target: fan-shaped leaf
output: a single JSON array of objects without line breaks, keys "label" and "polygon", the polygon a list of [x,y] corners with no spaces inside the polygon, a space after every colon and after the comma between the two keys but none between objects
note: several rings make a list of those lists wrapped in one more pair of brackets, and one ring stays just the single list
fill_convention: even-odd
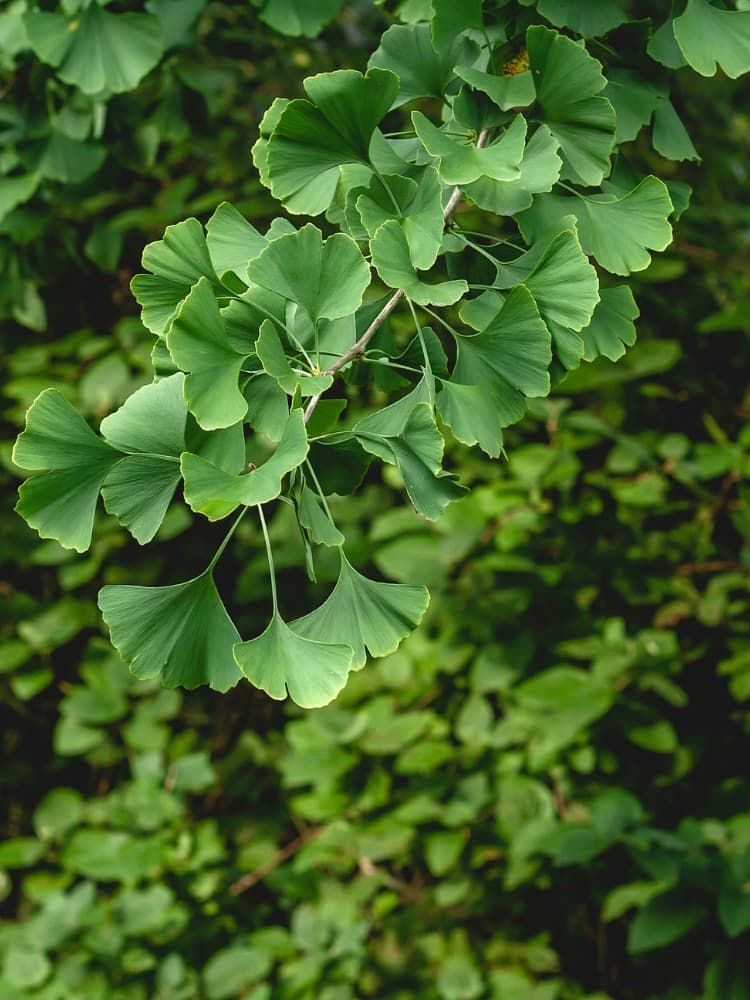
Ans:
[{"label": "fan-shaped leaf", "polygon": [[595,308],[590,324],[581,331],[584,347],[583,358],[589,362],[602,355],[615,362],[626,353],[626,346],[632,346],[636,340],[634,321],[640,314],[629,286],[619,286],[600,290],[600,301]]},{"label": "fan-shaped leaf", "polygon": [[[627,20],[627,15],[616,0],[539,0],[537,7],[539,13],[552,23],[559,27],[566,27],[587,38],[604,35]],[[526,6],[532,0],[521,0]]]},{"label": "fan-shaped leaf", "polygon": [[689,65],[703,76],[714,76],[718,66],[731,78],[735,79],[750,70],[750,11],[733,11],[723,10],[712,5],[705,0],[688,0],[684,12],[672,21],[675,39]]},{"label": "fan-shaped leaf", "polygon": [[444,306],[457,302],[468,290],[468,284],[462,279],[430,284],[420,281],[411,259],[409,244],[403,229],[396,220],[389,220],[379,227],[371,242],[372,261],[384,283],[390,287],[402,289],[411,300],[422,305],[432,304],[440,306]]},{"label": "fan-shaped leaf", "polygon": [[511,181],[520,177],[520,164],[523,156],[526,131],[525,119],[519,115],[501,136],[493,144],[481,148],[471,142],[460,142],[440,130],[421,113],[416,111],[411,116],[417,135],[429,154],[439,159],[439,173],[445,183],[451,185],[463,185],[484,177],[500,181]]},{"label": "fan-shaped leaf", "polygon": [[520,167],[520,175],[516,180],[500,182],[484,178],[464,187],[464,193],[480,207],[500,215],[513,215],[529,207],[532,203],[534,194],[550,191],[559,177],[562,162],[558,154],[558,142],[547,127],[542,125],[536,131],[525,148]]},{"label": "fan-shaped leaf", "polygon": [[457,75],[474,89],[486,94],[502,111],[507,111],[513,108],[526,107],[534,102],[536,92],[531,72],[527,70],[516,74],[498,75],[485,72],[476,68],[463,66],[456,69]]},{"label": "fan-shaped leaf", "polygon": [[424,587],[375,582],[364,577],[353,568],[341,550],[340,573],[334,589],[322,606],[291,624],[295,631],[309,639],[328,640],[343,643],[355,650],[351,669],[359,670],[365,665],[368,652],[372,657],[382,657],[394,652],[402,641],[419,625],[429,603],[429,594]]},{"label": "fan-shaped leaf", "polygon": [[323,374],[315,375],[293,370],[286,355],[282,344],[273,324],[267,320],[261,325],[260,335],[256,343],[256,353],[266,373],[276,380],[285,393],[291,396],[299,389],[302,396],[311,396],[325,391],[333,382],[332,376]]},{"label": "fan-shaped leaf", "polygon": [[496,458],[502,453],[503,437],[497,405],[488,389],[474,385],[467,385],[447,380],[442,383],[442,387],[437,399],[437,405],[443,421],[451,430],[456,439],[469,446],[477,444],[491,457]]},{"label": "fan-shaped leaf", "polygon": [[226,691],[238,682],[240,674],[232,655],[232,647],[241,639],[225,609],[210,572],[205,572],[198,577],[180,584],[162,587],[106,586],[100,591],[98,601],[105,622],[109,628],[112,642],[137,677],[150,678],[160,675],[164,686],[193,688],[206,684],[215,690]]},{"label": "fan-shaped leaf", "polygon": [[268,245],[268,239],[260,233],[229,203],[223,202],[218,207],[206,225],[206,240],[208,252],[216,274],[226,283],[228,271],[244,285],[247,285],[247,265]]},{"label": "fan-shaped leaf", "polygon": [[277,700],[284,700],[288,696],[302,708],[316,708],[330,703],[345,686],[352,664],[353,650],[349,645],[304,637],[284,622],[276,611],[266,630],[257,638],[237,644],[234,648],[234,657],[243,675],[253,684]]},{"label": "fan-shaped leaf", "polygon": [[337,15],[342,5],[343,0],[315,0],[314,4],[306,0],[253,0],[254,5],[259,9],[261,19],[271,27],[282,34],[292,36],[304,35],[309,38],[314,38],[326,24]]}]

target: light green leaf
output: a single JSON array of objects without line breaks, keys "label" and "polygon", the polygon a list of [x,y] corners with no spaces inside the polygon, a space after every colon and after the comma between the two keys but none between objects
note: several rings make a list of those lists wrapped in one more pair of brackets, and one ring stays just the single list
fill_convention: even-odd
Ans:
[{"label": "light green leaf", "polygon": [[217,294],[226,294],[214,270],[209,254],[202,226],[196,219],[191,218],[166,228],[163,239],[146,245],[142,257],[142,265],[153,273],[136,275],[131,282],[131,290],[142,308],[141,318],[144,324],[152,333],[161,336],[167,331],[180,303],[186,298],[192,287],[202,276],[206,276]]},{"label": "light green leaf", "polygon": [[247,356],[235,350],[231,344],[209,278],[202,276],[177,308],[166,337],[167,346],[176,365],[187,373],[184,384],[185,398],[198,423],[206,430],[229,427],[242,420],[247,412],[247,403],[238,385],[240,372]]},{"label": "light green leaf", "polygon": [[353,649],[348,645],[327,641],[318,641],[303,636],[284,622],[276,610],[272,619],[265,631],[257,638],[237,644],[234,649],[235,660],[243,674],[253,684],[277,700],[284,700],[288,696],[302,708],[316,708],[328,704],[338,695],[345,685],[352,665]]},{"label": "light green leaf", "polygon": [[341,70],[308,78],[304,85],[311,101],[294,100],[279,109],[278,117],[265,147],[259,150],[260,160],[274,196],[291,212],[315,215],[326,210],[333,199],[339,177],[339,166],[348,163],[369,163],[369,147],[374,131],[391,106],[398,91],[398,77],[387,70],[373,68],[365,76],[353,70]]},{"label": "light green leaf", "polygon": [[[418,404],[426,403],[432,406],[435,398],[434,381],[424,376],[417,385],[407,394],[396,401],[359,420],[354,427],[354,432],[374,434],[383,437],[390,437],[402,434],[411,415]],[[439,468],[442,456],[442,447],[435,461],[435,469]],[[385,451],[382,456],[387,462],[390,457]]]},{"label": "light green leaf", "polygon": [[190,453],[183,454],[181,460],[182,475],[185,481],[184,492],[186,501],[195,512],[204,514],[211,522],[225,517],[239,505],[249,506],[264,503],[278,497],[281,491],[283,477],[301,464],[307,455],[308,445],[303,415],[301,409],[295,409],[289,416],[286,427],[274,453],[263,465],[241,476],[228,474],[210,462]]},{"label": "light green leaf", "polygon": [[269,240],[260,233],[229,203],[222,201],[206,225],[206,241],[209,255],[215,271],[222,280],[226,280],[227,271],[233,275],[247,286],[247,264],[253,259],[267,246]]},{"label": "light green leaf", "polygon": [[491,457],[496,458],[503,452],[503,438],[498,408],[491,394],[484,388],[474,385],[466,385],[452,381],[444,381],[437,399],[437,405],[442,419],[450,428],[456,439],[469,446],[477,444]]},{"label": "light green leaf", "polygon": [[240,675],[232,655],[232,648],[240,639],[216,589],[211,572],[206,572],[184,583],[161,587],[123,586],[106,586],[99,592],[98,603],[110,632],[112,643],[137,677],[150,678],[160,675],[164,686],[193,688],[206,684],[217,691],[226,691],[238,682]]},{"label": "light green leaf", "polygon": [[615,362],[626,353],[626,346],[632,346],[636,340],[636,333],[634,321],[640,314],[629,286],[619,286],[612,288],[600,288],[600,300],[595,308],[590,324],[581,331],[584,347],[583,359],[589,362],[602,355]]},{"label": "light green leaf", "polygon": [[670,17],[653,34],[647,45],[647,51],[650,57],[671,69],[677,69],[687,65],[684,57],[676,41],[673,28],[674,22]]},{"label": "light green leaf", "polygon": [[24,21],[30,45],[41,60],[55,67],[60,79],[77,87],[88,95],[105,91],[116,93],[132,90],[157,63],[164,50],[161,22],[154,15],[134,13],[113,14],[106,11],[97,3],[92,3],[71,17],[62,14],[31,11],[25,15]]},{"label": "light green leaf", "polygon": [[540,125],[526,146],[520,166],[520,175],[516,180],[501,182],[483,178],[464,187],[464,193],[480,207],[500,215],[513,215],[531,206],[534,194],[551,191],[554,184],[559,178],[562,162],[558,154],[559,144],[547,126]]},{"label": "light green leaf", "polygon": [[526,130],[525,119],[519,115],[500,137],[490,145],[480,148],[472,142],[460,142],[434,126],[421,112],[413,111],[412,121],[418,137],[429,154],[439,159],[439,173],[445,183],[451,185],[464,185],[483,177],[501,181],[511,181],[520,177],[520,164],[523,156]]},{"label": "light green leaf", "polygon": [[354,313],[361,305],[364,292],[370,282],[370,269],[355,241],[345,234],[337,233],[324,241],[320,230],[312,224],[308,224],[300,230],[271,241],[267,247],[248,267],[247,274],[252,282],[300,305],[315,323],[322,318],[334,320]]},{"label": "light green leaf", "polygon": [[344,542],[344,536],[337,528],[323,508],[317,495],[303,482],[297,502],[297,511],[299,522],[307,531],[313,542],[327,546],[341,546]]},{"label": "light green leaf", "polygon": [[42,178],[40,174],[34,173],[11,177],[3,176],[0,185],[0,221],[15,208],[29,200],[35,192]]},{"label": "light green leaf", "polygon": [[152,540],[161,525],[180,479],[180,468],[178,460],[173,463],[165,462],[160,456],[148,455],[133,455],[124,459],[109,472],[101,488],[102,496],[106,510],[128,529],[135,539],[142,545]]},{"label": "light green leaf", "polygon": [[443,98],[449,83],[454,77],[454,67],[459,63],[470,63],[477,55],[477,46],[460,33],[445,39],[445,43],[436,50],[433,46],[432,29],[428,22],[409,25],[393,25],[383,35],[379,46],[369,59],[368,66],[392,70],[400,80],[398,95],[392,106],[397,107],[409,101],[425,97]]},{"label": "light green leaf", "polygon": [[276,380],[285,393],[293,397],[299,387],[302,396],[311,396],[325,391],[334,382],[331,375],[314,375],[292,369],[274,325],[271,321],[267,320],[261,325],[260,335],[256,343],[256,353],[266,373]]},{"label": "light green leaf", "polygon": [[610,156],[613,148],[616,119],[613,107],[606,98],[599,95],[606,85],[600,64],[573,40],[541,26],[531,26],[527,33],[527,48],[538,100],[543,110],[543,119],[559,143],[563,159],[563,176],[590,186],[599,185],[610,169]]},{"label": "light green leaf", "polygon": [[400,644],[420,623],[429,603],[429,592],[423,587],[377,582],[368,579],[353,569],[342,550],[340,554],[340,573],[334,589],[322,606],[291,624],[297,633],[311,639],[328,640],[343,643],[354,650],[352,669],[359,670],[365,665],[367,656],[382,657],[394,652]]},{"label": "light green leaf", "polygon": [[653,138],[654,148],[663,156],[672,160],[686,160],[700,161],[700,157],[696,150],[684,125],[672,103],[665,95],[658,102],[654,113]]},{"label": "light green leaf", "polygon": [[336,16],[341,8],[343,0],[315,0],[314,4],[306,0],[251,0],[259,10],[261,19],[276,31],[284,35],[293,36],[303,35],[309,38],[315,38],[324,26]]},{"label": "light green leaf", "polygon": [[750,70],[750,11],[739,11],[723,10],[712,5],[705,0],[688,0],[684,12],[672,21],[674,37],[688,64],[700,74],[707,77],[715,75],[718,65],[730,78],[735,79]]},{"label": "light green leaf", "polygon": [[409,246],[404,230],[396,220],[389,220],[379,227],[371,242],[372,261],[382,281],[390,287],[402,289],[411,300],[421,305],[431,304],[445,306],[457,302],[468,290],[468,284],[462,279],[430,284],[420,281],[411,259]]},{"label": "light green leaf", "polygon": [[607,33],[627,20],[627,15],[616,0],[539,0],[537,7],[539,13],[558,27],[566,27],[586,38],[597,37]]},{"label": "light green leaf", "polygon": [[500,76],[488,73],[473,67],[463,66],[456,69],[456,74],[473,88],[487,95],[501,110],[506,111],[515,108],[528,106],[534,102],[536,92],[531,71],[527,70],[520,73]]},{"label": "light green leaf", "polygon": [[97,436],[57,389],[46,389],[35,399],[26,416],[26,428],[17,439],[13,452],[13,461],[22,469],[45,471],[21,484],[16,511],[44,538],[53,538],[63,546],[82,552],[90,546],[94,514],[99,491],[106,476],[122,456]]},{"label": "light green leaf", "polygon": [[[441,246],[444,226],[442,191],[437,171],[429,166],[424,168],[418,182],[402,176],[386,175],[381,178],[373,177],[368,189],[354,189],[348,197],[356,199],[356,210],[370,239],[384,222],[395,217],[404,231],[414,266],[419,269],[428,269],[434,264]],[[392,198],[399,204],[397,214]]]}]

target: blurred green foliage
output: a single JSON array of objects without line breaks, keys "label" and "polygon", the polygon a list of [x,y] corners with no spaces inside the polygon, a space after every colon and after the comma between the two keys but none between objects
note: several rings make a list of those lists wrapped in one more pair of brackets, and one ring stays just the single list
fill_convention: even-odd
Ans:
[{"label": "blurred green foliage", "polygon": [[[145,241],[190,212],[204,218],[224,196],[260,221],[274,212],[249,166],[248,150],[266,104],[314,70],[363,65],[386,14],[354,3],[312,43],[269,32],[246,3],[182,3],[166,53],[136,89],[112,95],[100,110],[14,40],[15,1],[0,14],[4,130],[24,124],[18,164],[38,164],[54,114],[87,119],[79,141],[106,149],[106,157],[87,178],[50,175],[0,223],[3,310],[3,517],[0,523],[0,719],[4,764],[0,777],[0,998],[59,1000],[433,998],[444,1000],[749,1000],[750,781],[746,763],[750,718],[748,350],[750,323],[750,116],[739,83],[678,73],[674,98],[704,161],[699,165],[658,164],[696,189],[671,251],[639,277],[639,341],[616,366],[602,359],[577,371],[506,437],[507,464],[449,449],[451,465],[474,490],[431,526],[402,504],[397,483],[374,480],[335,512],[360,563],[396,580],[429,584],[433,597],[425,627],[393,655],[354,675],[336,704],[307,714],[244,686],[224,696],[173,691],[132,678],[103,638],[94,599],[101,582],[171,582],[202,566],[218,535],[175,512],[160,529],[160,545],[146,554],[111,520],[101,516],[90,553],[82,558],[36,536],[11,512],[18,476],[8,457],[25,409],[40,389],[53,384],[87,416],[101,419],[147,379],[151,346],[126,287]],[[243,525],[220,582],[238,622],[257,626],[266,612],[265,557],[257,530]],[[298,543],[281,515],[270,526],[289,602],[296,601]],[[304,4],[257,4],[271,28],[278,11]],[[321,561],[321,589],[336,571]],[[152,2],[152,17],[171,5]]]}]

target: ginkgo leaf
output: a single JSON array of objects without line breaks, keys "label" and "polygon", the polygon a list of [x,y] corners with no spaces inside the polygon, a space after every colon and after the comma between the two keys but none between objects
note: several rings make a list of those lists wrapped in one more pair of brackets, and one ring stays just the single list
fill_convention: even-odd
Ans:
[{"label": "ginkgo leaf", "polygon": [[[539,14],[558,27],[566,27],[586,38],[598,37],[607,33],[627,20],[627,14],[616,0],[539,0],[537,7]],[[521,0],[526,6],[532,0]]]},{"label": "ginkgo leaf", "polygon": [[613,68],[608,71],[608,79],[604,94],[611,102],[616,112],[616,125],[615,138],[617,143],[634,140],[643,126],[648,124],[660,99],[660,87],[649,80],[645,80],[628,70]]},{"label": "ginkgo leaf", "polygon": [[520,167],[520,175],[516,180],[500,182],[484,178],[463,187],[464,193],[480,207],[500,215],[513,215],[529,207],[532,203],[534,194],[551,191],[554,184],[559,179],[562,162],[558,154],[559,144],[547,126],[541,125],[526,145]]},{"label": "ginkgo leaf", "polygon": [[634,321],[639,315],[639,311],[630,288],[626,286],[600,289],[600,300],[595,309],[590,324],[581,331],[584,347],[583,359],[589,362],[602,355],[614,362],[624,355],[627,346],[632,346],[636,340],[636,333]]},{"label": "ginkgo leaf", "polygon": [[240,281],[243,286],[247,285],[247,266],[268,244],[268,239],[259,232],[229,203],[222,201],[206,225],[206,241],[208,252],[216,274],[225,282],[227,271]]},{"label": "ginkgo leaf", "polygon": [[141,321],[152,333],[161,336],[166,332],[180,304],[200,277],[206,276],[217,294],[225,293],[211,262],[202,226],[196,219],[191,218],[166,228],[163,238],[147,245],[142,256],[142,265],[153,273],[136,275],[131,282],[131,290],[142,308]]},{"label": "ginkgo leaf", "polygon": [[243,675],[254,685],[276,700],[284,700],[288,696],[300,707],[308,709],[320,707],[331,702],[345,686],[352,663],[354,653],[351,646],[336,642],[317,640],[305,637],[285,623],[276,610],[263,634],[254,639],[239,643],[234,648],[234,658]]},{"label": "ginkgo leaf", "polygon": [[396,220],[389,220],[379,227],[371,242],[372,261],[382,281],[390,287],[402,289],[411,300],[421,305],[431,304],[441,306],[449,305],[459,300],[468,290],[468,284],[462,279],[429,284],[420,280],[411,259],[409,244],[403,229]]},{"label": "ginkgo leaf", "polygon": [[[368,237],[372,238],[379,227],[386,221],[395,217],[403,229],[414,266],[420,269],[428,269],[434,264],[441,246],[444,226],[442,190],[437,172],[433,167],[427,166],[423,170],[418,182],[406,177],[387,175],[373,178],[367,190],[355,189],[348,197],[356,197],[356,208]],[[399,208],[394,207],[394,199]]]},{"label": "ginkgo leaf", "polygon": [[301,409],[294,409],[289,416],[286,427],[272,456],[259,467],[239,476],[228,474],[210,462],[190,453],[183,453],[181,461],[185,500],[195,512],[204,514],[211,521],[224,518],[239,505],[251,506],[267,502],[279,496],[284,476],[300,465],[308,454],[308,444],[303,415]]},{"label": "ginkgo leaf", "polygon": [[686,129],[673,104],[666,95],[661,95],[655,109],[652,138],[654,148],[663,156],[672,160],[687,160],[700,161],[701,158],[695,148]]},{"label": "ginkgo leaf", "polygon": [[248,404],[247,420],[252,428],[268,437],[275,442],[279,441],[286,427],[289,416],[289,399],[276,380],[265,373],[265,372],[254,374],[245,387],[244,394]]},{"label": "ginkgo leaf", "polygon": [[304,86],[310,100],[294,100],[281,107],[265,147],[258,151],[263,160],[264,172],[274,195],[292,213],[318,214],[326,210],[333,199],[339,177],[339,168],[346,163],[369,163],[369,148],[374,131],[391,106],[398,92],[399,78],[389,70],[374,68],[364,76],[354,70],[340,70],[316,75],[306,80]]},{"label": "ginkgo leaf", "polygon": [[485,388],[475,385],[467,385],[447,380],[442,383],[442,387],[437,399],[437,405],[443,421],[451,430],[455,438],[464,444],[471,446],[476,444],[492,458],[500,457],[503,447],[503,437],[498,407],[491,393]]},{"label": "ginkgo leaf", "polygon": [[250,263],[246,273],[252,282],[298,304],[315,323],[322,318],[333,320],[355,313],[361,304],[364,293],[370,282],[370,269],[355,241],[343,233],[335,234],[324,241],[320,230],[312,224],[308,224],[298,231],[272,240],[263,252]]},{"label": "ginkgo leaf", "polygon": [[36,162],[36,170],[42,177],[64,183],[80,183],[98,170],[106,158],[106,150],[103,146],[74,138],[53,126],[45,138],[34,150],[34,158]]},{"label": "ginkgo leaf", "polygon": [[161,21],[151,14],[135,13],[110,13],[97,3],[92,3],[72,16],[49,12],[30,11],[23,17],[30,45],[41,60],[55,67],[59,78],[88,94],[97,94],[103,91],[118,93],[132,89],[156,65],[164,50]]},{"label": "ginkgo leaf", "polygon": [[714,76],[718,66],[731,78],[735,79],[750,70],[750,11],[734,11],[718,8],[703,0],[688,0],[683,13],[672,21],[674,36],[678,45],[689,65],[703,76]]},{"label": "ginkgo leaf", "polygon": [[164,686],[193,688],[206,684],[217,691],[226,691],[239,681],[240,674],[232,654],[233,647],[241,638],[228,615],[215,586],[211,573],[207,571],[192,580],[169,586],[155,587],[133,586],[105,586],[99,593],[98,604],[110,632],[112,643],[137,677],[148,678],[160,676]]},{"label": "ginkgo leaf", "polygon": [[460,141],[443,132],[418,111],[413,111],[412,118],[414,128],[422,144],[430,155],[439,159],[439,174],[445,183],[451,185],[464,185],[485,177],[500,181],[511,181],[520,177],[520,164],[523,156],[526,130],[525,119],[519,115],[498,139],[489,146],[481,147],[470,141]]},{"label": "ginkgo leaf", "polygon": [[470,63],[475,59],[478,51],[475,43],[460,33],[448,38],[444,36],[444,44],[434,48],[431,25],[426,22],[408,25],[392,25],[382,36],[380,44],[369,59],[368,66],[392,70],[400,80],[398,95],[392,106],[397,107],[411,100],[426,97],[442,98],[450,81],[454,76],[454,67],[460,63]]},{"label": "ginkgo leaf", "polygon": [[432,0],[432,38],[435,49],[439,51],[442,47],[450,44],[457,38],[469,29],[482,31],[484,26],[482,10],[482,0],[463,0],[459,5],[453,0]]},{"label": "ginkgo leaf", "polygon": [[131,455],[119,462],[108,474],[101,487],[102,498],[107,512],[113,515],[142,546],[152,540],[161,525],[180,479],[180,468],[178,459],[173,463],[165,462],[162,457],[154,455]]},{"label": "ginkgo leaf", "polygon": [[10,177],[3,175],[0,187],[0,221],[15,208],[29,200],[34,194],[42,179],[41,175],[38,172]]},{"label": "ginkgo leaf", "polygon": [[324,26],[336,16],[342,5],[343,0],[317,0],[312,4],[307,0],[253,0],[254,6],[259,7],[259,17],[276,31],[284,35],[295,36],[303,35],[309,38],[315,38]]},{"label": "ginkgo leaf", "polygon": [[291,624],[296,632],[310,639],[327,640],[345,644],[354,650],[352,669],[359,670],[365,665],[367,656],[382,657],[394,652],[402,641],[420,624],[429,603],[429,594],[425,587],[372,581],[359,573],[352,567],[341,549],[340,554],[340,573],[334,589],[322,606]]},{"label": "ginkgo leaf", "polygon": [[333,376],[324,374],[313,374],[293,370],[273,323],[267,320],[261,325],[260,335],[256,343],[256,353],[266,373],[276,380],[285,393],[293,397],[299,388],[301,396],[311,396],[325,391],[333,383]]},{"label": "ginkgo leaf", "polygon": [[207,430],[228,427],[243,419],[247,411],[247,403],[239,387],[239,375],[247,356],[235,350],[229,340],[222,315],[209,279],[202,275],[179,305],[166,336],[167,346],[174,361],[186,374],[184,390],[188,405],[201,427]]},{"label": "ginkgo leaf", "polygon": [[300,525],[306,529],[312,541],[318,544],[337,547],[343,544],[345,540],[343,535],[337,528],[322,506],[316,494],[303,482],[297,501],[297,513]]},{"label": "ginkgo leaf", "polygon": [[527,32],[527,47],[538,101],[543,111],[543,119],[559,143],[564,165],[562,175],[590,186],[598,185],[609,172],[616,120],[613,107],[605,97],[598,96],[607,84],[600,63],[572,39],[540,26],[531,26]]},{"label": "ginkgo leaf", "polygon": [[122,459],[122,454],[100,439],[57,389],[46,389],[34,401],[26,414],[26,429],[19,435],[13,450],[13,460],[21,469],[46,470],[23,483],[19,489],[19,500],[15,509],[42,538],[54,538],[64,547],[84,552],[90,545],[96,503],[102,483],[115,464]]},{"label": "ginkgo leaf", "polygon": [[525,107],[533,103],[536,95],[532,74],[530,70],[515,74],[501,75],[491,74],[473,67],[464,66],[456,68],[456,74],[474,89],[486,94],[501,110],[507,111],[513,108]]}]

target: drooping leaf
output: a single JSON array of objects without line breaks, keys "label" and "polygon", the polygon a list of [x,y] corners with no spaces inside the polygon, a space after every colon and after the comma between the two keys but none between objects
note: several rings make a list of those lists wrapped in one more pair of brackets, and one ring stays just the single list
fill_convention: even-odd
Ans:
[{"label": "drooping leaf", "polygon": [[464,193],[481,208],[502,215],[513,215],[531,206],[535,194],[551,191],[554,184],[559,178],[562,162],[558,154],[558,142],[547,127],[543,124],[536,131],[526,146],[520,166],[520,175],[516,180],[501,182],[483,178],[464,187]]},{"label": "drooping leaf", "polygon": [[514,108],[525,107],[533,103],[536,93],[532,75],[530,70],[515,74],[508,74],[498,75],[489,73],[474,67],[463,66],[457,68],[457,75],[473,88],[485,94],[504,112]]},{"label": "drooping leaf", "polygon": [[289,399],[275,379],[263,372],[253,376],[245,386],[244,394],[248,404],[247,420],[252,428],[268,437],[273,441],[279,441],[286,427],[289,416]]},{"label": "drooping leaf", "polygon": [[152,333],[161,336],[166,332],[180,304],[200,277],[206,276],[217,294],[225,293],[211,262],[202,226],[196,219],[190,218],[166,228],[163,239],[147,245],[142,256],[143,266],[153,273],[136,275],[131,282],[131,290],[142,308],[141,318],[144,324]]},{"label": "drooping leaf", "polygon": [[600,289],[600,300],[595,308],[590,324],[581,331],[584,347],[583,359],[591,362],[601,354],[614,362],[624,355],[627,347],[633,345],[637,339],[634,321],[639,316],[639,311],[629,287],[624,286]]},{"label": "drooping leaf", "polygon": [[247,356],[235,350],[229,340],[223,319],[209,279],[202,275],[177,308],[166,337],[167,346],[174,361],[186,374],[184,389],[188,405],[201,427],[207,430],[228,427],[243,419],[247,411],[247,403],[238,385],[240,372]]},{"label": "drooping leaf", "polygon": [[668,18],[654,33],[647,44],[647,52],[654,60],[671,69],[677,69],[687,65],[685,58],[676,40],[673,27],[674,23],[672,18]]},{"label": "drooping leaf", "polygon": [[160,676],[164,686],[193,688],[206,684],[217,691],[226,691],[238,682],[240,674],[232,655],[232,648],[240,639],[216,589],[211,572],[206,572],[193,579],[176,585],[157,587],[129,586],[105,586],[99,593],[98,603],[115,647],[137,677],[148,678]]},{"label": "drooping leaf", "polygon": [[284,622],[276,610],[270,622],[263,634],[254,639],[239,643],[234,648],[234,657],[242,673],[250,682],[276,700],[284,700],[288,696],[301,707],[307,709],[320,707],[331,702],[345,686],[354,654],[351,646],[328,640],[315,640],[302,635]]},{"label": "drooping leaf", "polygon": [[59,78],[88,94],[95,94],[105,91],[117,93],[133,89],[156,64],[164,51],[161,21],[151,14],[135,13],[114,14],[105,10],[96,2],[71,16],[52,12],[29,11],[23,19],[31,47],[42,61],[55,67]]},{"label": "drooping leaf", "polygon": [[408,25],[393,25],[383,35],[378,47],[369,59],[368,66],[384,68],[393,71],[400,79],[400,88],[392,107],[397,107],[411,100],[427,97],[442,98],[454,73],[454,67],[460,63],[470,63],[477,55],[477,45],[460,33],[447,38],[443,35],[442,44],[434,48],[431,25],[426,22]]},{"label": "drooping leaf", "polygon": [[243,286],[247,284],[247,264],[253,259],[267,246],[269,240],[260,233],[229,203],[222,201],[206,225],[206,241],[208,253],[216,273],[222,280],[226,280],[225,276],[228,271],[242,282]]},{"label": "drooping leaf", "polygon": [[750,11],[724,10],[714,6],[705,0],[688,0],[684,12],[672,21],[675,39],[688,64],[700,74],[707,77],[715,75],[718,65],[730,78],[735,79],[750,70]]},{"label": "drooping leaf", "polygon": [[312,224],[308,224],[297,232],[272,240],[263,252],[249,264],[247,271],[250,281],[300,305],[314,323],[323,318],[333,320],[353,314],[361,305],[364,292],[370,282],[370,269],[355,241],[343,233],[335,234],[324,241],[320,230]]},{"label": "drooping leaf", "polygon": [[660,99],[660,87],[630,71],[615,68],[608,71],[607,85],[603,93],[611,101],[616,113],[615,139],[618,144],[635,139],[642,127],[649,123]]},{"label": "drooping leaf", "polygon": [[411,259],[409,244],[403,229],[396,220],[389,220],[381,225],[371,241],[372,261],[381,279],[389,287],[402,289],[410,300],[422,305],[431,304],[445,306],[457,302],[468,290],[468,284],[462,279],[429,284],[420,280]]},{"label": "drooping leaf", "polygon": [[419,625],[429,603],[429,594],[425,587],[375,582],[364,577],[353,568],[341,549],[339,577],[334,589],[322,606],[292,623],[293,630],[310,639],[327,640],[345,644],[353,649],[352,669],[359,670],[365,665],[367,656],[382,657],[394,652],[402,641]]},{"label": "drooping leaf", "polygon": [[293,370],[273,323],[267,320],[261,326],[260,335],[256,343],[256,353],[266,373],[274,379],[287,395],[293,396],[299,390],[302,396],[311,396],[325,391],[333,382],[332,375],[316,375]]},{"label": "drooping leaf", "polygon": [[599,185],[610,169],[610,156],[614,145],[615,113],[609,101],[600,95],[606,84],[599,62],[571,39],[541,26],[531,26],[527,33],[527,48],[538,100],[543,110],[543,119],[559,143],[563,161],[563,176],[590,186]]},{"label": "drooping leaf", "polygon": [[512,181],[520,177],[520,164],[523,156],[526,130],[525,119],[519,115],[500,137],[488,146],[479,148],[475,143],[458,141],[436,127],[421,112],[415,111],[412,115],[412,121],[418,137],[430,155],[438,158],[440,176],[447,185],[464,185],[485,177],[499,181]]},{"label": "drooping leaf", "polygon": [[672,160],[686,160],[700,161],[700,157],[694,146],[686,129],[673,104],[666,96],[662,96],[655,108],[652,139],[654,147],[662,156]]},{"label": "drooping leaf", "polygon": [[337,528],[322,507],[317,495],[303,482],[297,501],[297,511],[299,522],[307,531],[313,542],[327,546],[341,546],[345,540],[343,535]]},{"label": "drooping leaf", "polygon": [[324,26],[336,16],[341,8],[343,0],[315,0],[314,4],[306,0],[251,0],[258,9],[260,18],[272,28],[282,34],[290,36],[305,36],[309,38],[315,38]]},{"label": "drooping leaf", "polygon": [[447,380],[442,383],[442,387],[437,399],[437,405],[443,421],[451,430],[456,439],[469,446],[477,444],[492,458],[497,458],[503,451],[503,436],[497,405],[491,393],[485,388],[474,385],[467,385]]},{"label": "drooping leaf", "polygon": [[204,514],[211,521],[224,518],[239,505],[249,506],[264,503],[279,496],[284,476],[300,465],[308,454],[308,443],[302,411],[296,408],[289,416],[286,427],[272,456],[259,467],[239,476],[226,473],[212,463],[193,454],[183,453],[181,460],[182,475],[185,482],[184,493],[186,501],[195,512]]},{"label": "drooping leaf", "polygon": [[33,173],[10,177],[3,176],[0,185],[0,221],[15,208],[29,200],[35,192],[42,178],[39,173]]},{"label": "drooping leaf", "polygon": [[60,393],[54,389],[46,389],[34,401],[26,414],[26,428],[18,437],[13,452],[13,461],[24,470],[48,470],[27,480],[19,489],[19,500],[15,509],[42,538],[53,538],[63,546],[83,553],[90,545],[96,503],[102,483],[113,466],[122,458],[122,454],[100,439]]},{"label": "drooping leaf", "polygon": [[369,163],[369,148],[374,131],[391,106],[398,91],[398,77],[388,70],[373,68],[365,76],[353,70],[341,70],[308,78],[304,85],[310,100],[294,100],[281,108],[266,146],[258,152],[263,156],[265,174],[274,195],[290,212],[316,215],[328,208],[334,196],[339,177],[339,166],[348,163]]}]

